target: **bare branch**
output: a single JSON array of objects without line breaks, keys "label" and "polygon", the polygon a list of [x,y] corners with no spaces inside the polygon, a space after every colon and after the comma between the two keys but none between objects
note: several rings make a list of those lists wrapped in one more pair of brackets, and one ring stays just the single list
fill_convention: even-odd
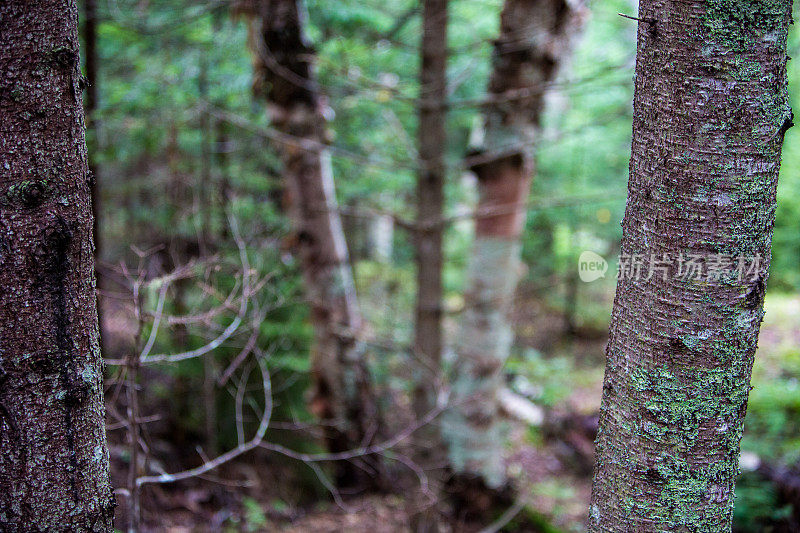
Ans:
[{"label": "bare branch", "polygon": [[146,484],[157,484],[170,483],[196,477],[204,474],[259,446],[262,442],[269,425],[272,412],[271,378],[264,359],[259,359],[258,363],[262,374],[262,382],[264,389],[265,408],[257,430],[253,438],[210,461],[205,462],[198,467],[171,474],[167,473],[156,476],[143,476],[136,479],[136,486],[140,487]]},{"label": "bare branch", "polygon": [[200,348],[176,354],[160,354],[142,358],[142,364],[148,364],[163,362],[175,362],[202,356],[217,348],[237,331],[247,311],[249,300],[251,296],[250,273],[250,265],[247,257],[246,246],[239,232],[237,222],[229,212],[228,217],[234,239],[238,248],[242,267],[243,285],[241,302],[239,312],[232,322],[219,336]]}]

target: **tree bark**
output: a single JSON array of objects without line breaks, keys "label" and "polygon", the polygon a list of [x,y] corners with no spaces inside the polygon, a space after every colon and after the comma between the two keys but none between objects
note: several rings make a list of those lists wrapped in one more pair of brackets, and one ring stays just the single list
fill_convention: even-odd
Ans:
[{"label": "tree bark", "polygon": [[[97,110],[99,101],[98,94],[98,65],[97,24],[98,18],[96,0],[85,0],[83,4],[84,11],[83,34],[85,65],[85,97],[84,106],[87,136],[87,153],[89,170],[91,174],[91,190],[93,225],[92,229],[94,246],[94,255],[96,264],[101,261],[103,248],[102,237],[100,230],[101,221],[100,170],[97,161],[97,154],[100,149],[100,121],[97,115]],[[101,352],[105,354],[107,350],[106,335],[100,298],[98,294],[98,303],[97,308],[100,336]],[[101,274],[99,269],[95,267],[95,275],[98,281],[98,287],[102,284],[100,278]]]},{"label": "tree bark", "polygon": [[[417,362],[414,378],[413,409],[417,421],[423,419],[436,405],[436,386],[441,374],[443,340],[442,325],[443,283],[442,285],[444,190],[446,175],[445,158],[446,144],[447,50],[448,0],[422,0],[422,30],[420,54],[418,124],[418,159],[420,168],[417,178],[417,225],[414,236],[417,290],[415,307],[414,352]],[[441,487],[441,465],[444,452],[438,425],[430,424],[417,431],[414,437],[415,461],[423,470],[427,470],[432,492],[437,493]],[[438,531],[438,521],[435,508],[428,507],[412,516],[412,530],[418,533],[432,533]]]},{"label": "tree bark", "polygon": [[[445,120],[448,0],[424,0],[423,5],[423,27],[421,54],[418,134],[420,171],[417,180],[417,227],[414,238],[417,273],[417,292],[415,308],[414,348],[416,357],[421,361],[421,372],[415,377],[414,406],[416,416],[421,419],[435,404],[433,384],[438,380],[442,353],[442,269],[443,265],[442,228],[445,177],[446,172],[444,158],[446,146]],[[430,431],[421,431],[418,447],[440,446],[440,439]]]},{"label": "tree bark", "polygon": [[498,394],[503,385],[502,368],[509,354],[513,335],[509,316],[518,279],[522,271],[520,256],[520,236],[525,223],[527,197],[534,172],[534,154],[546,90],[570,52],[572,39],[576,35],[583,12],[582,3],[565,0],[506,0],[501,16],[501,33],[495,44],[492,73],[488,90],[489,105],[484,113],[483,139],[468,158],[479,183],[479,199],[474,241],[469,259],[465,293],[465,306],[454,347],[457,357],[452,376],[453,407],[444,419],[443,428],[452,467],[456,473],[481,478],[489,488],[498,488],[506,483],[503,455],[506,429],[499,415]]},{"label": "tree bark", "polygon": [[[424,0],[423,5],[423,31],[421,47],[420,97],[418,133],[420,171],[417,186],[417,219],[420,226],[415,237],[417,273],[417,296],[415,316],[415,350],[431,369],[438,369],[441,360],[442,346],[442,271],[443,263],[441,222],[443,217],[444,189],[446,174],[444,159],[446,146],[445,115],[447,44],[447,0]],[[429,400],[422,400],[423,410],[429,408]],[[430,391],[419,390],[419,395],[428,396]]]},{"label": "tree bark", "polygon": [[[639,19],[632,150],[627,207],[623,225],[621,257],[667,257],[668,270],[651,275],[620,276],[610,329],[589,529],[596,532],[730,531],[740,443],[768,273],[778,173],[784,132],[791,124],[786,81],[786,43],[792,0],[751,1],[701,0],[687,1],[641,0]],[[711,265],[719,256],[761,258],[760,264],[744,277],[727,274],[694,280],[677,272],[680,257],[698,256],[700,264]]]},{"label": "tree bark", "polygon": [[[258,0],[254,6],[257,26],[251,35],[256,73],[256,90],[265,92],[273,125],[283,134],[285,140],[277,145],[283,163],[287,209],[293,226],[295,247],[302,271],[306,296],[310,303],[314,338],[311,355],[313,388],[312,412],[329,424],[326,430],[329,451],[343,451],[364,445],[376,421],[363,343],[357,341],[362,321],[348,259],[348,252],[336,201],[323,102],[318,93],[312,65],[314,52],[305,41],[301,5],[298,0]],[[339,484],[369,483],[362,470],[343,462],[339,467]]]},{"label": "tree bark", "polygon": [[[417,275],[417,297],[415,311],[415,351],[430,370],[435,372],[440,366],[442,349],[442,270],[443,264],[442,241],[442,226],[445,176],[446,172],[444,158],[446,146],[445,115],[447,43],[447,0],[424,0],[423,5],[423,30],[421,48],[420,95],[418,134],[420,170],[417,185],[417,219],[419,227],[415,236]],[[422,416],[429,407],[431,391],[427,387],[433,380],[426,380],[417,387],[417,397],[425,397],[421,400]]]},{"label": "tree bark", "polygon": [[89,167],[92,177],[91,185],[93,222],[93,235],[95,250],[95,257],[99,260],[101,256],[101,240],[99,232],[100,216],[99,210],[100,204],[98,179],[99,173],[96,154],[99,149],[99,122],[96,115],[98,103],[98,64],[97,41],[97,11],[96,0],[84,0],[84,21],[83,28],[84,32],[86,87],[85,109],[87,130],[91,133],[87,141]]},{"label": "tree bark", "polygon": [[62,0],[23,1],[11,0],[0,3],[0,114],[3,118],[0,143],[0,325],[0,529],[4,531],[112,531],[114,500],[108,478],[108,460],[104,424],[102,363],[98,341],[93,254],[90,179],[87,163],[78,54],[77,6],[74,1]]}]

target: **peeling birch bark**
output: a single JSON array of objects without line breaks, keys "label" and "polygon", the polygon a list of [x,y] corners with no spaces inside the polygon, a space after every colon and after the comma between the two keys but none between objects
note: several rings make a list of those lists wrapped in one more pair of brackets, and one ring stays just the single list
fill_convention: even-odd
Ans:
[{"label": "peeling birch bark", "polygon": [[504,464],[505,425],[500,418],[499,394],[503,385],[502,368],[509,354],[513,338],[509,316],[517,283],[523,268],[520,258],[520,236],[525,223],[525,205],[534,171],[534,153],[547,84],[555,78],[558,68],[567,58],[584,13],[583,2],[564,0],[506,0],[501,16],[501,34],[495,45],[493,68],[488,91],[490,104],[484,114],[484,129],[480,145],[470,156],[478,179],[479,195],[475,235],[466,278],[465,308],[454,345],[456,356],[452,379],[453,408],[446,413],[443,422],[444,439],[448,446],[451,464],[456,473],[479,477],[489,488],[499,488],[507,482]]}]

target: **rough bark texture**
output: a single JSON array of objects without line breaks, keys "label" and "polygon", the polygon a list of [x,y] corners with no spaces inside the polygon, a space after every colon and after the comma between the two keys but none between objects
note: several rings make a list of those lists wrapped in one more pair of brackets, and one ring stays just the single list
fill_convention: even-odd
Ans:
[{"label": "rough bark texture", "polygon": [[[327,422],[335,423],[327,431],[330,451],[337,452],[361,446],[376,420],[363,344],[355,341],[362,323],[348,258],[348,254],[335,196],[331,162],[322,103],[316,89],[312,63],[314,53],[304,39],[301,4],[296,0],[258,0],[252,7],[255,15],[252,41],[256,70],[256,89],[265,92],[273,125],[284,135],[286,140],[277,146],[283,162],[287,208],[293,225],[295,246],[303,275],[306,294],[310,304],[314,336],[311,358],[314,391],[311,408],[314,413]],[[354,475],[360,470],[349,468],[349,463],[340,467]],[[345,484],[355,481],[344,474],[339,481]]]},{"label": "rough bark texture", "polygon": [[[669,273],[619,280],[610,330],[589,530],[597,532],[730,532],[740,443],[768,271],[782,137],[791,120],[786,83],[786,42],[792,0],[641,0],[634,105],[633,142],[627,207],[623,225],[622,256],[671,254]],[[718,254],[762,257],[762,263],[753,276],[740,281],[733,276],[693,281],[676,277],[675,256],[697,254],[709,265]]]},{"label": "rough bark texture", "polygon": [[108,479],[108,458],[104,425],[102,362],[98,342],[93,256],[90,178],[87,166],[78,54],[77,9],[74,1],[62,0],[23,1],[15,0],[0,3],[0,116],[4,117],[0,135],[0,405],[0,531],[112,531],[114,501]]},{"label": "rough bark texture", "polygon": [[489,487],[498,488],[506,482],[503,460],[505,428],[499,417],[498,392],[503,385],[502,368],[508,356],[513,337],[509,316],[518,279],[522,269],[520,261],[520,237],[525,221],[527,196],[534,171],[534,152],[547,85],[555,77],[558,67],[566,60],[583,14],[582,3],[568,0],[506,0],[501,16],[501,32],[496,44],[489,90],[489,105],[484,113],[483,143],[470,156],[479,162],[472,166],[480,184],[475,236],[468,267],[465,295],[465,306],[454,347],[457,358],[452,379],[454,407],[445,417],[443,428],[452,466],[456,473],[481,477]]}]

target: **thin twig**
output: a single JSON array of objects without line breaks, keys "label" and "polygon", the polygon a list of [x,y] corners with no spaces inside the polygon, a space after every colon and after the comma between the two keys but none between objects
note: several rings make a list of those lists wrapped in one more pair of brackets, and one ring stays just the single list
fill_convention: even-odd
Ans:
[{"label": "thin twig", "polygon": [[136,479],[136,486],[140,487],[146,484],[157,484],[170,483],[196,477],[204,474],[259,446],[262,442],[268,428],[272,412],[271,379],[264,360],[260,358],[258,362],[262,373],[262,383],[264,388],[265,408],[257,431],[252,439],[211,460],[195,468],[171,474],[167,473],[156,476],[143,476]]}]

